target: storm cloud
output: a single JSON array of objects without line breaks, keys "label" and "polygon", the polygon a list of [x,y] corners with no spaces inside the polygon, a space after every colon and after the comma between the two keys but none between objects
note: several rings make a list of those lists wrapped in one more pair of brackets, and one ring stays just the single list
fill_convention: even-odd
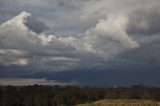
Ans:
[{"label": "storm cloud", "polygon": [[[146,76],[149,70],[158,71],[160,62],[159,59],[160,23],[160,4],[159,0],[155,0],[151,1],[147,0],[136,0],[132,1],[128,0],[83,0],[79,1],[75,0],[32,0],[28,1],[10,0],[2,0],[0,3],[0,43],[0,67],[2,67],[0,77],[12,77],[10,75],[11,71],[6,71],[11,69],[11,67],[16,67],[32,74],[26,77],[32,78],[41,73],[57,73],[70,72],[88,72],[92,73],[92,70],[100,75],[105,71],[111,73],[107,70],[115,70],[131,72],[133,71],[141,73],[142,72]],[[73,74],[69,82],[75,80]],[[47,74],[41,78],[49,78],[48,74]],[[24,78],[25,75],[22,70],[21,74]],[[20,77],[20,74],[15,74],[15,77]],[[17,72],[16,68],[11,73]],[[60,80],[68,79],[64,77]],[[81,82],[76,79],[80,84]],[[129,73],[128,76],[132,76]]]}]

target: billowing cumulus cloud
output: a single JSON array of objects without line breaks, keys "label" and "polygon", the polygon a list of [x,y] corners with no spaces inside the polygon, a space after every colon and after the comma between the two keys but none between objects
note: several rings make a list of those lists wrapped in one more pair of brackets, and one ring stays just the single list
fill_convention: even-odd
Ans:
[{"label": "billowing cumulus cloud", "polygon": [[[5,70],[9,70],[13,67],[18,67],[17,69],[21,68],[29,73],[36,72],[60,72],[80,70],[108,70],[112,69],[119,70],[129,70],[133,68],[138,67],[136,70],[142,70],[153,69],[157,70],[159,62],[159,54],[160,24],[160,4],[159,0],[155,0],[151,1],[147,0],[136,0],[132,1],[128,0],[83,0],[79,1],[75,0],[32,0],[28,1],[12,0],[2,0],[0,4],[0,66]],[[1,75],[7,75],[4,70]]]},{"label": "billowing cumulus cloud", "polygon": [[[58,67],[62,67],[60,66],[64,64],[64,66],[67,65],[70,67],[78,65],[78,60],[84,61],[83,60],[80,56],[90,55],[95,55],[102,57],[109,58],[109,56],[114,56],[114,51],[115,51],[119,52],[119,48],[122,48],[121,52],[126,49],[130,48],[134,48],[138,47],[138,43],[128,36],[126,31],[125,30],[126,19],[122,22],[112,19],[115,21],[109,20],[105,21],[105,20],[100,21],[95,28],[92,28],[87,31],[81,38],[73,37],[75,36],[63,37],[57,37],[54,35],[39,34],[35,32],[31,28],[27,26],[28,21],[27,19],[32,15],[29,13],[24,11],[17,16],[8,21],[4,23],[0,26],[1,28],[0,32],[1,36],[1,46],[2,50],[0,51],[4,52],[1,56],[5,59],[8,58],[10,62],[12,64],[26,65],[30,63],[31,64],[38,63],[37,59],[32,60],[32,58],[27,58],[27,55],[38,56],[41,54],[42,64],[50,63],[51,64],[53,60],[53,65],[57,63]],[[7,48],[10,52],[14,52],[15,55],[17,50],[17,57],[9,57],[12,55],[6,56],[7,53],[5,53]],[[116,47],[117,42],[120,47],[114,48],[110,48],[107,44],[113,43],[114,44],[112,45]],[[68,62],[57,62],[63,58],[67,60],[68,57],[69,58]],[[104,45],[101,45],[101,43],[105,43],[105,41],[107,41],[111,42]],[[59,60],[55,61],[53,59],[58,56],[59,56]],[[20,56],[18,56],[18,52],[22,52]],[[11,61],[10,60],[10,58],[13,58],[13,62]],[[62,68],[63,71],[66,68]],[[115,30],[110,30],[113,28]],[[75,60],[77,61],[75,64]]]},{"label": "billowing cumulus cloud", "polygon": [[113,15],[109,16],[108,17],[106,20],[100,20],[100,21],[96,26],[95,28],[92,28],[86,32],[87,36],[87,42],[92,43],[89,45],[93,45],[96,49],[101,50],[101,51],[107,53],[105,54],[110,53],[111,55],[116,54],[120,52],[125,49],[134,48],[140,47],[139,46],[139,44],[130,37],[128,35],[126,31],[128,21],[129,20],[124,17],[126,16],[111,16]]},{"label": "billowing cumulus cloud", "polygon": [[[22,12],[21,14],[8,21],[4,23],[0,26],[1,28],[0,34],[1,40],[1,57],[5,59],[4,64],[8,58],[8,62],[12,63],[16,63],[18,65],[18,63],[25,65],[27,65],[27,60],[21,58],[25,57],[24,58],[30,55],[35,56],[35,57],[40,55],[41,53],[42,57],[47,58],[47,55],[54,56],[52,57],[56,56],[56,54],[60,56],[64,54],[62,53],[57,53],[61,51],[64,52],[70,52],[74,51],[74,47],[71,46],[67,44],[66,45],[64,40],[63,42],[63,39],[55,37],[54,35],[50,35],[38,34],[34,32],[26,26],[28,16],[32,15],[31,14],[26,12]],[[15,62],[10,61],[10,60],[12,57]],[[28,61],[32,61],[29,57],[28,60]],[[10,54],[6,52],[11,52]],[[14,54],[16,55],[14,58]],[[16,59],[18,59],[17,62],[16,61]]]}]

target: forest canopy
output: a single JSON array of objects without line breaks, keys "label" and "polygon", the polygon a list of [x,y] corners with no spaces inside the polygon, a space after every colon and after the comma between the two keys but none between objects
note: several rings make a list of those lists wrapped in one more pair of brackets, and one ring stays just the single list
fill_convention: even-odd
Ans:
[{"label": "forest canopy", "polygon": [[28,86],[0,86],[0,106],[70,106],[83,103],[97,101],[95,100],[108,99],[141,99],[159,101],[160,99],[160,88],[154,87],[148,87],[140,85],[135,85],[131,87],[107,87],[103,88],[89,87],[69,86],[57,86],[59,85],[53,86],[45,86],[34,84],[36,85]]}]

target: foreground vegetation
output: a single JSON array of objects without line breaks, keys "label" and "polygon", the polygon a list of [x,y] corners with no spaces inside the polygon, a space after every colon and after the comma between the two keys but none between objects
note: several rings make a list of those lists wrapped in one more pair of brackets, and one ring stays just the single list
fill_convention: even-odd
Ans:
[{"label": "foreground vegetation", "polygon": [[146,100],[99,100],[101,101],[97,101],[92,103],[88,103],[77,105],[78,106],[160,106],[160,102],[156,101]]},{"label": "foreground vegetation", "polygon": [[[108,101],[106,102],[112,104],[104,105],[99,104],[99,102],[95,102],[94,104],[82,105],[78,105],[81,106],[114,106],[118,101],[118,103],[122,104],[116,106],[121,106],[127,102],[128,101],[122,101],[121,103],[120,99],[124,99],[131,100],[135,99],[138,100],[152,100],[152,102],[148,101],[144,101],[143,105],[133,104],[137,102],[135,102],[131,105],[125,105],[127,106],[158,106],[157,101],[160,101],[160,88],[150,87],[141,86],[141,85],[129,87],[117,87],[111,88],[113,87],[103,88],[94,88],[88,87],[68,86],[45,86],[35,85],[31,86],[0,86],[0,106],[74,106],[78,104],[91,103],[98,100],[108,99],[117,100],[117,102],[116,101]],[[99,101],[103,104],[107,103],[105,102],[107,101]],[[149,104],[145,105],[145,103]],[[132,104],[133,100],[131,103]]]}]

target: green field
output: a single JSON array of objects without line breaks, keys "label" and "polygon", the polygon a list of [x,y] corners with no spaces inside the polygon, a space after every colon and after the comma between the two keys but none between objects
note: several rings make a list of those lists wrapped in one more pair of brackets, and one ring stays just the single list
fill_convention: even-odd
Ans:
[{"label": "green field", "polygon": [[160,102],[156,102],[149,100],[101,100],[99,101],[95,101],[97,102],[82,104],[76,106],[160,106]]}]

